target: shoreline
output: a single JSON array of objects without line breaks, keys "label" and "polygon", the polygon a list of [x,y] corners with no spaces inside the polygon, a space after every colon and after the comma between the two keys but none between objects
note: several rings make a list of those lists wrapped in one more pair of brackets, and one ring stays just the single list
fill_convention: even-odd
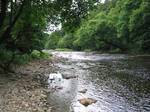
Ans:
[{"label": "shoreline", "polygon": [[55,59],[49,60],[51,59],[39,59],[41,60],[36,60],[32,61],[25,65],[19,66],[21,67],[16,68],[16,74],[12,74],[8,77],[4,76],[6,74],[0,74],[0,111],[5,112],[28,112],[26,111],[33,112],[51,112],[51,108],[52,109],[47,101],[48,94],[50,91],[47,86],[47,76],[44,74],[48,74],[51,73],[55,71],[55,67],[53,65],[53,61],[55,61]]}]

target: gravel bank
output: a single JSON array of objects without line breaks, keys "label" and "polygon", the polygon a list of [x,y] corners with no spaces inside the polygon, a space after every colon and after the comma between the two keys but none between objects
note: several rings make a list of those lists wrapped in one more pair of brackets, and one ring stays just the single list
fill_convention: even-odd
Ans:
[{"label": "gravel bank", "polygon": [[6,74],[0,74],[0,112],[51,112],[51,108],[49,104],[47,102],[47,95],[49,92],[49,90],[47,88],[47,76],[46,76],[43,74],[48,74],[53,72],[54,70],[53,63],[51,60],[47,59],[48,60],[43,59],[41,60],[39,60],[33,61],[25,65],[20,67],[16,67],[16,74],[10,74],[10,75],[6,77]]}]

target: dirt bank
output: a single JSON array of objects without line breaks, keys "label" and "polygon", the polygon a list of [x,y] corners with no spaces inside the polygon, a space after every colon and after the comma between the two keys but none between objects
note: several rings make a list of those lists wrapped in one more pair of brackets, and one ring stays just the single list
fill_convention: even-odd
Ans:
[{"label": "dirt bank", "polygon": [[54,59],[53,61],[48,59],[41,59],[43,60],[39,60],[33,61],[25,65],[20,67],[16,67],[15,74],[10,74],[10,75],[6,77],[6,74],[0,74],[0,112],[51,112],[51,108],[49,104],[47,102],[47,95],[49,91],[47,88],[46,84],[47,80],[46,76],[44,76],[44,74],[48,74],[54,71],[53,63]]}]

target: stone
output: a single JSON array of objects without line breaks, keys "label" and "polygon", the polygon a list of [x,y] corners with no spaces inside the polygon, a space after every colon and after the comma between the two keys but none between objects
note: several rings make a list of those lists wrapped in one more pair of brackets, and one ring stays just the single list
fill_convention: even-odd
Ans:
[{"label": "stone", "polygon": [[77,78],[79,76],[64,76],[64,79],[70,79]]},{"label": "stone", "polygon": [[87,89],[83,89],[83,90],[78,91],[81,93],[86,93],[87,91]]},{"label": "stone", "polygon": [[57,86],[55,86],[55,89],[59,89],[59,90],[63,89],[63,87]]},{"label": "stone", "polygon": [[79,100],[78,100],[82,105],[87,106],[97,102],[97,100],[90,98],[84,98]]}]

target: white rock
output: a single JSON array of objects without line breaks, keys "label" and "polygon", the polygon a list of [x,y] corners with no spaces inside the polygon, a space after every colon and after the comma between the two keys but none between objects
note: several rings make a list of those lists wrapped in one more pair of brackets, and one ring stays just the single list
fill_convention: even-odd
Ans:
[{"label": "white rock", "polygon": [[61,75],[58,71],[57,73],[53,73],[49,74],[48,82],[51,83],[54,81],[61,81],[62,79],[62,73]]}]

